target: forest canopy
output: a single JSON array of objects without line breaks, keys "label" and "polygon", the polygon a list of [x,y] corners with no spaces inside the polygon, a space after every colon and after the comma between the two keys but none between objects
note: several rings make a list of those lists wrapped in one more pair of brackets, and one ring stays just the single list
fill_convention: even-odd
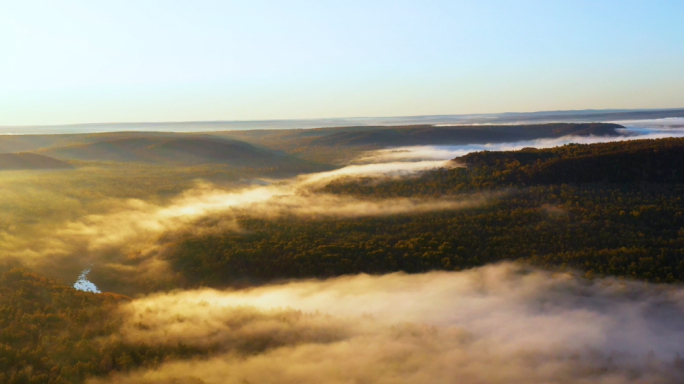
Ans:
[{"label": "forest canopy", "polygon": [[[514,151],[479,151],[455,158],[443,167],[396,177],[330,173],[328,178],[308,179],[302,174],[292,184],[282,180],[232,194],[217,187],[245,188],[241,176],[263,177],[262,170],[241,171],[227,165],[197,164],[187,168],[132,162],[125,166],[118,162],[96,164],[69,160],[75,169],[33,173],[6,173],[5,212],[0,221],[5,248],[11,235],[35,225],[35,217],[71,223],[69,237],[80,227],[102,242],[116,236],[106,231],[124,226],[161,227],[148,242],[140,244],[123,237],[118,248],[103,248],[99,261],[104,265],[93,264],[92,278],[105,291],[128,284],[132,293],[154,293],[177,306],[176,289],[190,289],[188,295],[215,295],[217,291],[205,289],[269,289],[290,284],[292,279],[325,279],[348,275],[370,274],[336,280],[305,280],[304,284],[345,284],[397,272],[407,273],[391,279],[423,281],[418,273],[450,273],[460,276],[513,270],[511,276],[522,273],[520,267],[573,274],[581,287],[596,279],[627,282],[636,288],[640,282],[681,284],[684,278],[684,139],[658,139],[589,144],[571,144],[545,149],[526,148]],[[332,344],[349,337],[341,323],[294,310],[277,311],[243,308],[208,307],[208,313],[232,327],[223,340],[213,327],[207,330],[207,340],[174,333],[175,342],[161,342],[149,336],[197,323],[192,313],[166,316],[165,307],[142,311],[136,302],[154,304],[155,295],[143,299],[116,294],[84,292],[23,267],[12,268],[16,260],[5,265],[0,276],[0,383],[70,383],[96,379],[125,381],[141,373],[198,360],[205,364],[215,357],[246,359],[299,343]],[[248,198],[255,191],[271,194],[273,199],[228,209],[208,209],[192,220],[182,221],[176,213]],[[144,215],[162,213],[176,226],[157,221],[146,224]],[[121,203],[113,216],[108,214],[104,198]],[[73,252],[96,253],[93,245],[77,243]],[[52,247],[66,244],[62,237],[46,242]],[[115,272],[129,274],[129,280],[116,280]],[[281,326],[269,334],[264,324]],[[302,339],[286,337],[293,328]],[[52,272],[60,268],[56,257]],[[675,358],[672,367],[684,365]],[[45,201],[56,201],[54,206],[45,206]],[[91,221],[77,222],[84,215]],[[201,182],[199,189],[186,190]],[[103,232],[94,232],[97,224]]]},{"label": "forest canopy", "polygon": [[328,220],[289,217],[273,220],[245,217],[239,222],[246,232],[185,236],[173,241],[166,256],[191,286],[202,285],[224,286],[243,281],[265,281],[282,278],[325,277],[351,273],[423,272],[436,269],[455,270],[506,260],[520,260],[548,268],[577,268],[591,275],[609,275],[659,282],[680,282],[684,280],[684,167],[684,139],[661,139],[585,145],[572,144],[550,149],[524,149],[519,151],[474,153],[454,160],[467,166],[425,172],[414,178],[394,180],[358,179],[340,179],[322,188],[323,192],[371,199],[385,197],[444,197],[495,191],[502,193],[484,206],[464,210],[394,216]]}]

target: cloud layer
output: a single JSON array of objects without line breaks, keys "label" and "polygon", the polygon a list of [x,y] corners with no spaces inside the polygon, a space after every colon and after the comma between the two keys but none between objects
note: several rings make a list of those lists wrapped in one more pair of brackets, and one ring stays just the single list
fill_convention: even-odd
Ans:
[{"label": "cloud layer", "polygon": [[434,383],[675,383],[684,378],[678,354],[684,352],[684,292],[678,288],[606,279],[586,280],[567,274],[553,274],[512,264],[501,264],[460,272],[414,275],[356,276],[320,281],[304,281],[237,291],[196,290],[149,296],[129,303],[121,309],[124,320],[121,336],[125,341],[175,345],[180,342],[193,346],[218,346],[219,353],[207,360],[169,362],[153,370],[141,371],[110,379],[103,382],[168,382],[174,379],[208,383],[413,383],[417,382]]}]

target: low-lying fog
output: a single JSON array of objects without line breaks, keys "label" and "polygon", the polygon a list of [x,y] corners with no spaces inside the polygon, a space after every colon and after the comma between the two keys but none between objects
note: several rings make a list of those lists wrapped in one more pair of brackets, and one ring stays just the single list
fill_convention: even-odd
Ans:
[{"label": "low-lying fog", "polygon": [[196,290],[158,294],[138,299],[120,308],[124,323],[120,336],[124,340],[159,345],[218,346],[219,353],[205,360],[167,362],[156,368],[91,382],[96,383],[393,383],[653,383],[676,383],[684,379],[684,363],[679,356],[684,350],[684,289],[609,279],[586,280],[569,274],[556,274],[505,263],[459,272],[436,272],[418,275],[393,274],[381,276],[358,275],[321,281],[301,281],[236,291]]},{"label": "low-lying fog", "polygon": [[[219,228],[197,228],[193,231],[229,230],[240,231],[235,219],[235,214],[268,217],[287,215],[326,217],[360,217],[470,208],[495,199],[496,195],[461,196],[448,198],[418,199],[403,198],[372,200],[353,197],[316,193],[315,189],[338,177],[406,177],[428,169],[459,166],[449,160],[474,151],[516,150],[527,147],[546,148],[572,143],[592,143],[649,138],[678,137],[684,136],[684,129],[677,127],[683,119],[661,119],[643,122],[642,127],[630,126],[623,130],[623,135],[615,137],[577,136],[493,144],[450,146],[422,146],[391,148],[370,152],[345,167],[332,171],[303,175],[287,180],[256,183],[242,189],[225,190],[202,184],[180,196],[167,206],[159,206],[138,200],[129,200],[112,209],[109,215],[91,215],[66,225],[41,241],[22,242],[18,239],[13,239],[24,246],[19,253],[22,257],[42,261],[47,257],[71,257],[81,251],[78,262],[97,265],[101,256],[107,254],[107,266],[117,273],[144,274],[153,279],[167,273],[166,264],[155,256],[161,249],[155,240],[164,232],[187,230],[197,220],[212,215],[223,215]],[[129,253],[137,253],[141,265],[133,270],[122,265],[122,259],[130,260]],[[91,287],[79,279],[78,287]],[[657,127],[648,129],[649,124]]]},{"label": "low-lying fog", "polygon": [[625,128],[620,130],[620,136],[566,136],[558,138],[530,140],[504,143],[475,144],[451,146],[427,146],[395,147],[371,152],[357,159],[355,163],[395,162],[408,161],[412,162],[417,161],[424,162],[444,160],[462,156],[472,152],[481,151],[506,151],[519,150],[526,147],[543,148],[549,148],[572,143],[581,144],[586,144],[641,139],[655,139],[671,137],[684,137],[684,118],[668,118],[667,119],[641,120],[620,122]]},{"label": "low-lying fog", "polygon": [[[244,290],[222,291],[208,289],[162,293],[138,298],[120,308],[124,326],[117,338],[154,345],[182,343],[191,346],[218,346],[219,351],[208,359],[165,362],[157,368],[90,381],[94,383],[387,383],[603,383],[684,383],[684,321],[684,291],[680,287],[603,279],[588,280],[568,274],[556,274],[506,263],[459,272],[436,272],[418,275],[350,276],[321,281],[299,281]],[[426,199],[367,199],[318,193],[316,188],[340,176],[382,176],[405,177],[425,169],[454,165],[447,160],[478,150],[504,150],[656,137],[684,136],[684,132],[675,120],[667,127],[628,127],[620,137],[571,137],[499,144],[392,148],[371,152],[344,168],[285,180],[253,183],[240,189],[227,190],[203,183],[163,206],[140,200],[125,200],[113,205],[107,214],[87,216],[24,238],[0,232],[0,251],[37,269],[85,268],[75,287],[96,292],[98,288],[86,279],[91,266],[132,284],[139,279],[162,279],[171,273],[160,255],[163,234],[186,231],[241,231],[236,216],[276,217],[286,215],[313,217],[357,217],[471,208],[498,198],[494,195],[474,195]],[[206,217],[218,218],[210,228],[196,224]]]}]

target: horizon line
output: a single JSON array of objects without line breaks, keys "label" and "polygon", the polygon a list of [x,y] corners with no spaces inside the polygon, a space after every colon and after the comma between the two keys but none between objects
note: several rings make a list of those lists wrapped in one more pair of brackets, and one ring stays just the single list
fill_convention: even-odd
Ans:
[{"label": "horizon line", "polygon": [[475,117],[513,115],[530,115],[548,113],[567,113],[590,112],[600,113],[621,112],[676,111],[680,111],[684,112],[684,107],[679,108],[655,108],[599,109],[551,110],[523,112],[516,112],[510,111],[506,112],[486,113],[452,114],[416,115],[386,116],[372,116],[338,117],[300,118],[278,119],[230,120],[196,120],[174,121],[142,121],[120,122],[88,122],[82,123],[48,124],[10,125],[0,125],[0,128],[15,128],[58,127],[93,126],[112,125],[130,125],[147,124],[151,125],[160,124],[210,124],[233,123],[261,123],[286,122],[309,121],[309,122],[331,120],[352,120],[375,119],[399,119],[422,118]]}]

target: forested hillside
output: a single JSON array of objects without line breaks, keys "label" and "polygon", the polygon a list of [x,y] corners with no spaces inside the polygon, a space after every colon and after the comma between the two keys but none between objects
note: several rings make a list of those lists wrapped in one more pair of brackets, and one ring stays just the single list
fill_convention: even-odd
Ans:
[{"label": "forested hillside", "polygon": [[328,169],[329,167],[300,159],[282,152],[255,146],[245,142],[221,138],[202,136],[174,135],[169,137],[149,136],[120,138],[92,143],[70,145],[42,150],[41,153],[67,160],[105,162],[142,163],[171,166],[192,166],[204,164],[218,164],[236,167],[278,171],[282,176]]},{"label": "forested hillside", "polygon": [[30,153],[0,153],[0,171],[5,170],[30,170],[53,169],[66,169],[73,168],[73,166],[67,163],[51,157]]},{"label": "forested hillside", "polygon": [[[201,218],[190,230],[163,233],[154,243],[160,259],[169,263],[170,272],[168,289],[198,287],[243,287],[294,278],[317,278],[360,273],[380,274],[397,271],[415,273],[436,270],[460,270],[507,260],[516,260],[552,270],[577,270],[587,277],[614,276],[653,282],[684,283],[684,166],[682,160],[684,139],[661,139],[585,145],[572,144],[555,148],[473,153],[454,160],[460,167],[431,170],[409,178],[341,178],[309,193],[316,195],[353,196],[369,202],[385,199],[399,203],[408,198],[466,200],[476,198],[483,203],[452,210],[358,217],[314,215],[252,215],[244,211],[234,225],[221,224],[225,212],[215,212]],[[82,292],[25,269],[5,269],[0,275],[0,383],[71,383],[138,369],[153,369],[166,362],[208,357],[235,347],[258,352],[279,346],[257,336],[246,344],[188,346],[181,343],[159,343],[152,345],[124,337],[121,307],[132,299],[121,295]],[[171,172],[148,177],[152,186],[137,186],[131,191],[118,191],[125,196],[146,196],[146,187],[164,191],[178,182]],[[149,325],[129,322],[126,326],[145,331]],[[38,185],[35,179],[12,181]],[[8,218],[6,227],[17,219]]]},{"label": "forested hillside", "polygon": [[354,146],[361,145],[384,146],[429,145],[449,145],[496,142],[531,140],[542,137],[551,138],[570,135],[585,136],[593,135],[600,136],[614,136],[618,134],[616,129],[623,127],[616,124],[597,123],[593,124],[578,124],[558,123],[556,124],[496,126],[419,126],[397,127],[373,127],[373,129],[352,131],[346,130],[313,139],[309,145],[316,146]]},{"label": "forested hillside", "polygon": [[682,139],[662,139],[660,140],[638,140],[622,142],[613,142],[590,145],[567,145],[560,147],[545,149],[530,148],[514,152],[478,152],[472,153],[454,160],[464,164],[470,168],[479,168],[494,171],[489,176],[499,182],[530,183],[576,183],[599,182],[624,183],[653,182],[684,182],[684,145]]},{"label": "forested hillside", "polygon": [[475,153],[456,160],[465,163],[467,167],[429,171],[416,178],[388,181],[343,179],[324,187],[323,192],[355,195],[370,199],[385,197],[426,197],[469,196],[492,192],[488,205],[458,211],[358,219],[315,219],[289,218],[278,220],[243,219],[240,224],[246,229],[245,233],[190,235],[176,241],[167,257],[191,285],[206,284],[220,286],[242,282],[297,277],[322,277],[350,273],[383,273],[393,271],[419,272],[435,269],[456,270],[503,260],[523,260],[552,269],[569,267],[582,270],[591,275],[609,275],[663,282],[684,281],[684,164],[681,160],[684,139],[664,139],[588,145],[570,145],[549,149]]},{"label": "forested hillside", "polygon": [[284,174],[291,174],[293,170],[304,172],[323,170],[322,164],[343,164],[367,150],[396,146],[419,145],[452,145],[497,143],[571,136],[618,136],[623,125],[607,123],[553,123],[526,125],[469,125],[443,126],[427,125],[383,126],[363,126],[308,129],[287,129],[210,132],[212,125],[206,124],[207,132],[197,133],[163,132],[115,132],[86,134],[0,135],[0,153],[32,152],[66,161],[74,160],[96,162],[134,162],[180,166],[203,164],[223,164],[254,168],[278,166],[285,169]]},{"label": "forested hillside", "polygon": [[306,159],[330,163],[343,163],[355,157],[366,150],[397,146],[428,145],[455,145],[511,142],[568,136],[617,136],[622,125],[608,123],[554,123],[550,124],[518,125],[461,125],[445,126],[423,125],[399,126],[367,126],[288,130],[257,130],[220,132],[212,133],[220,137],[228,137],[275,149],[279,149]]},{"label": "forested hillside", "polygon": [[206,348],[201,351],[183,346],[168,347],[126,343],[114,335],[122,324],[116,311],[119,304],[129,301],[127,297],[110,293],[98,294],[83,292],[23,269],[11,269],[0,274],[0,383],[72,383],[83,382],[87,377],[103,376],[116,371],[125,371],[137,367],[154,367],[168,358],[178,358],[202,355],[210,352],[211,348]]}]

